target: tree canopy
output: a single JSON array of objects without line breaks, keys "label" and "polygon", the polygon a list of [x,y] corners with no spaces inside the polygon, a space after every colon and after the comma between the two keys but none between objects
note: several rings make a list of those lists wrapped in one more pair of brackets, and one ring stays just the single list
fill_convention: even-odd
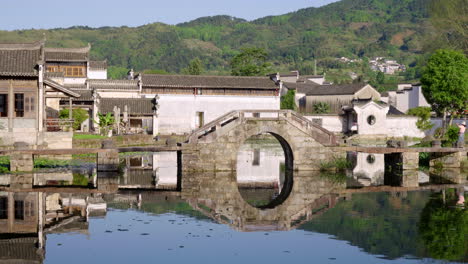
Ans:
[{"label": "tree canopy", "polygon": [[268,53],[264,49],[260,48],[252,47],[242,48],[240,53],[233,57],[230,64],[232,69],[231,74],[235,76],[261,76],[267,74],[270,68],[270,63],[267,62]]},{"label": "tree canopy", "polygon": [[201,75],[204,71],[204,67],[201,60],[198,58],[196,58],[191,61],[190,62],[187,68],[182,69],[182,73],[192,75]]},{"label": "tree canopy", "polygon": [[423,71],[421,80],[423,93],[428,102],[432,105],[433,109],[439,113],[453,112],[462,111],[468,108],[468,59],[464,54],[458,51],[450,50],[437,50],[429,59],[427,65]]}]

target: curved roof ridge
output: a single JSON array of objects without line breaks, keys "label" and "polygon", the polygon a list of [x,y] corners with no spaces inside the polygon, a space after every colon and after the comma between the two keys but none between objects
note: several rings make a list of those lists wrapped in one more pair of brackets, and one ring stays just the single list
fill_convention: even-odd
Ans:
[{"label": "curved roof ridge", "polygon": [[205,77],[211,78],[209,77],[218,78],[233,78],[256,79],[270,79],[270,77],[266,76],[240,76],[220,75],[196,75],[176,74],[147,74],[143,73],[140,75],[151,76],[159,76],[164,77],[164,76],[168,77],[169,76],[184,77],[203,78],[207,78]]},{"label": "curved roof ridge", "polygon": [[41,40],[30,43],[0,43],[0,49],[3,50],[34,50],[42,48],[42,47],[44,44],[45,43],[44,40]]},{"label": "curved roof ridge", "polygon": [[45,51],[48,52],[63,52],[80,53],[87,53],[90,51],[90,47],[89,45],[85,47],[75,48],[55,48],[45,47]]}]

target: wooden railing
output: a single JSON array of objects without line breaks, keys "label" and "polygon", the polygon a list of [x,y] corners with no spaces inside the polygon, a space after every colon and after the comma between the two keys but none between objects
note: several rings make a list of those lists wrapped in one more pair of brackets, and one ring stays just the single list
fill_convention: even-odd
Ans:
[{"label": "wooden railing", "polygon": [[316,140],[325,145],[336,145],[336,138],[334,134],[315,123],[314,123],[296,112],[289,110],[240,110],[229,112],[222,116],[208,123],[192,132],[188,139],[188,143],[197,143],[199,139],[220,130],[224,126],[234,121],[238,121],[242,122],[248,120],[285,120],[299,129],[305,130],[306,132],[311,134]]}]

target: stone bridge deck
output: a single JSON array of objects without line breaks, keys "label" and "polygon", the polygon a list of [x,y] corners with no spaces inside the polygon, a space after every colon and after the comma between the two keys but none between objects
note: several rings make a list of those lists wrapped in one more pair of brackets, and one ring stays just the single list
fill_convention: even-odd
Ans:
[{"label": "stone bridge deck", "polygon": [[184,171],[235,171],[237,163],[237,153],[241,145],[250,137],[261,134],[268,133],[275,137],[284,149],[286,168],[300,170],[318,170],[321,161],[331,159],[334,154],[330,147],[338,145],[335,134],[312,122],[296,112],[289,110],[240,110],[230,112],[194,131],[189,137],[187,142],[182,145],[182,167]]}]

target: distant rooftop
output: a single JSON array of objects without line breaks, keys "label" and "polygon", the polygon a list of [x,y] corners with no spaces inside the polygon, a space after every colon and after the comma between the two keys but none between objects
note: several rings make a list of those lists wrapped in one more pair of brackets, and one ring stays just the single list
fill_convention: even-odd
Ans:
[{"label": "distant rooftop", "polygon": [[179,88],[223,88],[240,89],[244,88],[259,89],[278,89],[278,86],[268,77],[251,77],[229,76],[216,76],[182,75],[166,75],[146,74],[142,74],[143,87],[155,87],[162,88],[166,87]]}]

